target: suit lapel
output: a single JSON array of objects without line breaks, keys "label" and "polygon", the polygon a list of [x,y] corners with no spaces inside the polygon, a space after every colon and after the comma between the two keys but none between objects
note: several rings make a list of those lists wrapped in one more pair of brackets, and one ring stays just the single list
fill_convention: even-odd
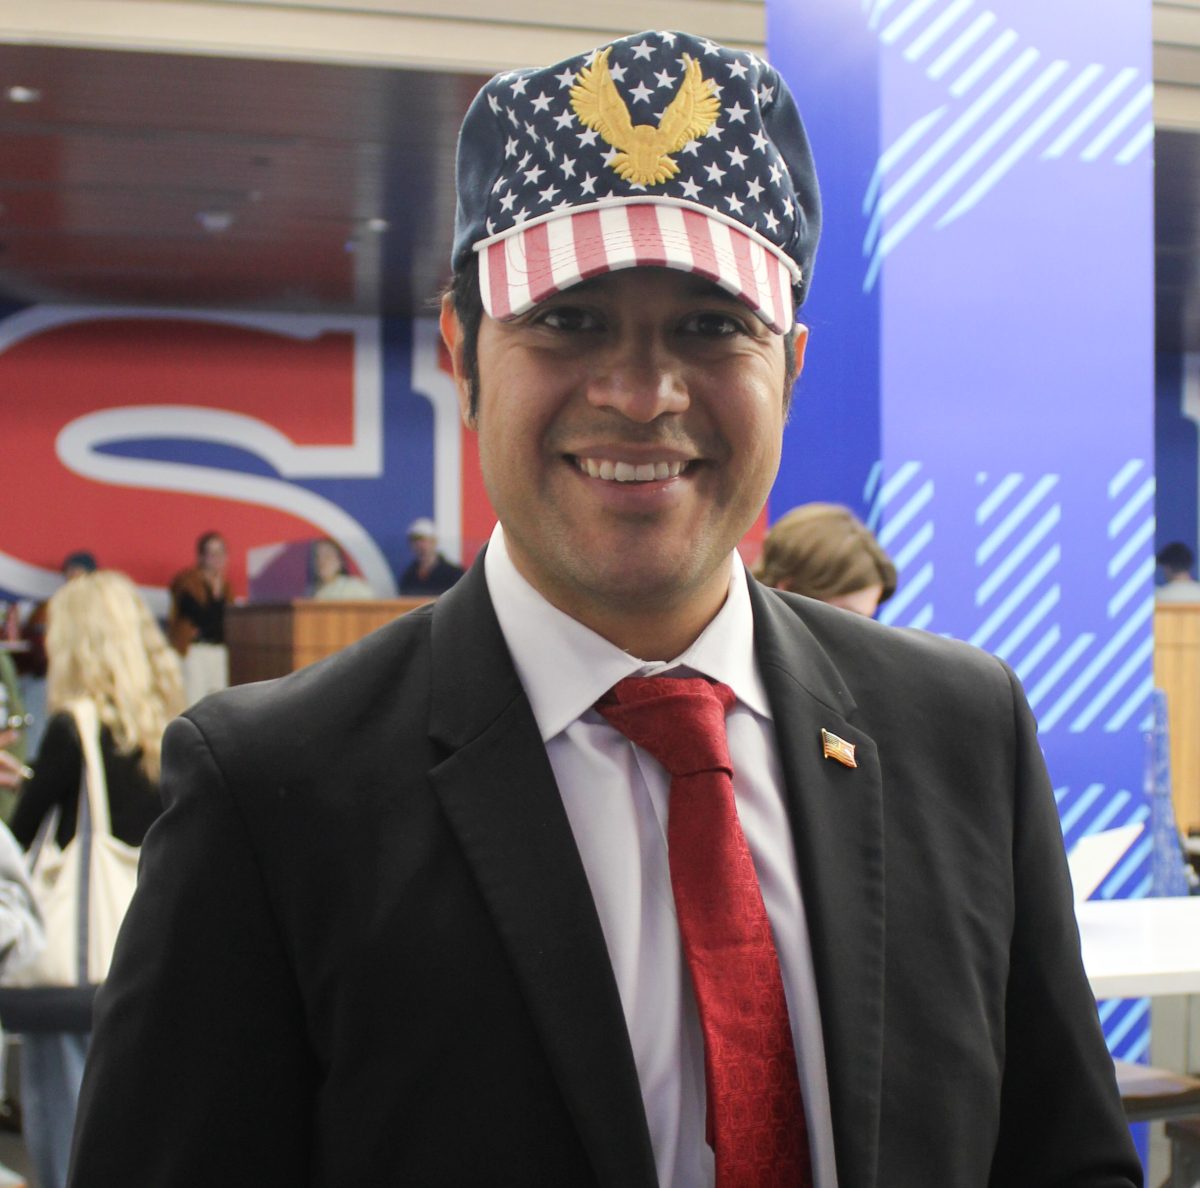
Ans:
[{"label": "suit lapel", "polygon": [[433,613],[431,736],[450,753],[429,775],[510,956],[550,1062],[601,1185],[611,1188],[654,1187],[656,1174],[632,1050],[605,943],[588,884],[536,722],[514,670],[486,589],[481,556],[468,574],[438,601]]},{"label": "suit lapel", "polygon": [[[865,1188],[876,1183],[883,1043],[884,942],[884,868],[881,775],[874,741],[853,723],[855,704],[833,664],[797,613],[777,594],[750,581],[757,654],[773,712],[811,942],[821,1011],[839,1178],[842,1188]],[[856,769],[823,757],[820,732],[823,727],[855,746]]]}]

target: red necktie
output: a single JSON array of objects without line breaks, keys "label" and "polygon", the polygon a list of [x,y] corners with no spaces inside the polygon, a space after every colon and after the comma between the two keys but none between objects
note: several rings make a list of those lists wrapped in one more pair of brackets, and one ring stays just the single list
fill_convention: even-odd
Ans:
[{"label": "red necktie", "polygon": [[613,726],[657,760],[671,776],[668,828],[669,865],[684,954],[692,977],[704,1039],[709,1141],[715,1153],[717,1188],[811,1188],[812,1177],[806,1125],[789,1020],[778,959],[750,851],[736,813],[724,715],[736,698],[729,687],[700,678],[630,678],[620,681],[595,707]]}]

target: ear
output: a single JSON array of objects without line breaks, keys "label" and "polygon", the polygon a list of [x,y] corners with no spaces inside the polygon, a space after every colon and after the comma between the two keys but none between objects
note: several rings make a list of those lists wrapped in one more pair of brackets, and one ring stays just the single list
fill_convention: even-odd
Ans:
[{"label": "ear", "polygon": [[796,327],[795,349],[796,369],[795,379],[798,379],[803,370],[809,330],[806,325],[797,322]]},{"label": "ear", "polygon": [[439,320],[440,332],[449,356],[457,389],[460,414],[464,424],[471,429],[476,428],[470,412],[470,399],[463,357],[462,328],[454,308],[452,296],[447,293],[443,295]]}]

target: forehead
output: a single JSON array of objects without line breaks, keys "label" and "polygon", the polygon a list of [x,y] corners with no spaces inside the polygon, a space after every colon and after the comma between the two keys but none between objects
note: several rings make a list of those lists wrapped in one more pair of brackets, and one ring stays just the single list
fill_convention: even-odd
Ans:
[{"label": "forehead", "polygon": [[713,302],[740,311],[749,311],[749,306],[708,278],[676,269],[648,266],[639,266],[610,271],[584,280],[541,302],[535,309],[574,299],[598,300],[636,308],[654,308],[665,301],[684,302]]}]

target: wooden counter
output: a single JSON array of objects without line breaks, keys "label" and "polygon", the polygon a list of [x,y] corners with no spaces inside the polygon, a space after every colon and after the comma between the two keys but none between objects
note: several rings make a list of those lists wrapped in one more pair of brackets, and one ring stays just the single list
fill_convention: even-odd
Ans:
[{"label": "wooden counter", "polygon": [[227,608],[225,620],[225,634],[230,656],[230,681],[235,685],[281,676],[328,656],[405,613],[428,602],[429,598],[398,598],[386,600],[297,600],[286,603],[240,605]]},{"label": "wooden counter", "polygon": [[1182,831],[1200,827],[1200,603],[1156,603],[1154,623],[1154,683],[1167,693],[1173,795],[1177,824]]}]

